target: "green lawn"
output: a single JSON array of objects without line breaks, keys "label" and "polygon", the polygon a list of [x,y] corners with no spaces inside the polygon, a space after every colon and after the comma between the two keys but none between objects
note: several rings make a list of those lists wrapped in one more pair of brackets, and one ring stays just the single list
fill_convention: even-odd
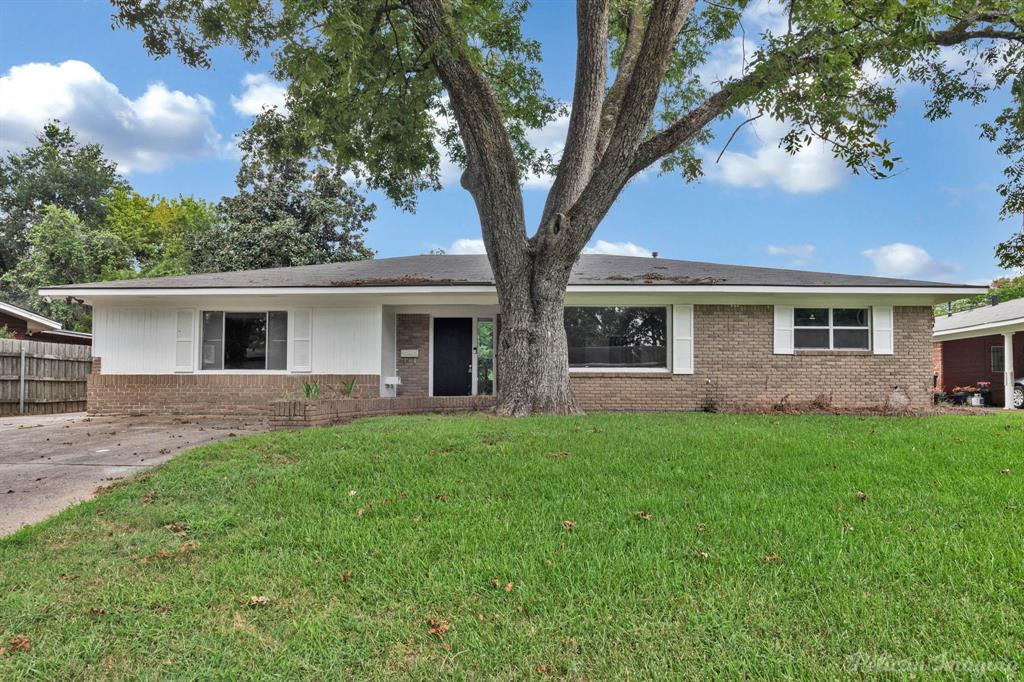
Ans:
[{"label": "green lawn", "polygon": [[700,675],[838,677],[864,661],[922,671],[928,677],[955,663],[991,673],[1024,664],[1024,414],[906,419],[815,416],[597,415],[580,418],[399,417],[364,420],[349,426],[251,437],[199,448],[62,514],[0,542],[0,667],[0,678],[91,679],[101,676],[213,679],[256,678],[494,677],[645,678]]}]

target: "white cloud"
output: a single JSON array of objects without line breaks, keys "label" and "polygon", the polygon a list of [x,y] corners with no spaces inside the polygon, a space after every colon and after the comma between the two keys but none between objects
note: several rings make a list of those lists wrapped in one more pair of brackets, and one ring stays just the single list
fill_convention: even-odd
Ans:
[{"label": "white cloud", "polygon": [[266,73],[247,74],[241,82],[245,89],[240,96],[231,95],[231,103],[236,112],[242,115],[255,116],[261,113],[266,108],[274,107],[283,112],[286,108],[286,98],[287,88],[281,83],[274,80]]},{"label": "white cloud", "polygon": [[953,264],[937,261],[924,249],[915,245],[898,242],[863,251],[862,255],[872,261],[876,274],[893,277],[933,277],[949,275],[960,269]]},{"label": "white cloud", "polygon": [[800,265],[804,264],[812,258],[816,250],[816,246],[812,244],[804,244],[800,245],[769,245],[766,250],[769,255],[789,258],[792,265]]},{"label": "white cloud", "polygon": [[795,154],[790,154],[779,146],[779,142],[788,129],[787,123],[768,118],[762,118],[747,125],[741,133],[745,140],[753,140],[757,146],[748,153],[727,150],[716,165],[715,157],[708,159],[708,178],[734,186],[760,188],[773,187],[792,194],[821,192],[837,187],[846,175],[842,162],[836,159],[826,143],[816,140]]},{"label": "white cloud", "polygon": [[476,254],[482,254],[486,253],[484,243],[482,239],[462,238],[455,240],[450,246],[444,249],[447,254],[459,255]]},{"label": "white cloud", "polygon": [[19,151],[32,144],[45,123],[55,118],[71,128],[81,141],[102,144],[106,155],[117,163],[121,172],[160,170],[175,161],[222,153],[219,135],[211,122],[213,104],[205,97],[168,89],[163,83],[152,83],[138,99],[130,99],[89,64],[78,60],[69,60],[59,64],[31,63],[11,67],[0,79],[0,151]]},{"label": "white cloud", "polygon": [[584,254],[596,254],[647,257],[652,257],[652,251],[644,247],[631,242],[610,242],[603,240],[597,240],[593,245],[585,247],[583,251]]}]

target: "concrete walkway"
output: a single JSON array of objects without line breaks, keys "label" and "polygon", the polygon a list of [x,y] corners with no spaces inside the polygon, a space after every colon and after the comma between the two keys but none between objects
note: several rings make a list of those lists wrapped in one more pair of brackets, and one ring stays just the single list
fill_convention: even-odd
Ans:
[{"label": "concrete walkway", "polygon": [[264,421],[256,419],[122,417],[90,417],[82,413],[0,418],[0,536],[7,535],[25,524],[37,522],[79,501],[91,498],[98,487],[146,468],[166,461],[188,448],[245,433],[256,433],[267,429]]}]

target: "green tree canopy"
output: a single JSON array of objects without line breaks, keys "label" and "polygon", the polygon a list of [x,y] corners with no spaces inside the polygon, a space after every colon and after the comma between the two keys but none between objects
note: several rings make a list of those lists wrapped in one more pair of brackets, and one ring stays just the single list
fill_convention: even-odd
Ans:
[{"label": "green tree canopy", "polygon": [[194,259],[189,247],[205,234],[215,230],[218,219],[215,205],[189,197],[170,199],[162,197],[145,197],[131,190],[118,188],[110,198],[104,200],[108,213],[105,220],[107,226],[129,246],[132,252],[132,267],[141,277],[152,277],[188,274],[195,271]]},{"label": "green tree canopy", "polygon": [[[218,208],[219,219],[207,229],[191,232],[188,247],[192,270],[197,272],[238,270],[315,264],[370,258],[374,254],[363,242],[367,224],[374,218],[375,206],[369,203],[348,183],[340,170],[320,164],[311,164],[301,157],[269,157],[260,137],[252,133],[244,137],[240,145],[244,155],[237,179],[239,190],[235,196],[223,198]],[[283,120],[275,114],[264,114],[262,119],[267,126],[283,124]]]},{"label": "green tree canopy", "polygon": [[115,164],[104,157],[100,145],[78,143],[70,129],[53,122],[46,125],[37,138],[37,143],[19,153],[10,153],[0,161],[0,276],[12,268],[26,255],[29,246],[28,233],[49,204],[69,211],[82,220],[91,223],[100,222],[108,212],[104,202],[116,190],[126,188],[127,184],[117,173]]},{"label": "green tree canopy", "polygon": [[67,209],[50,204],[44,207],[28,231],[27,239],[29,246],[28,255],[19,262],[14,269],[4,274],[1,280],[5,288],[15,293],[19,301],[26,303],[28,307],[62,323],[66,328],[89,332],[91,319],[86,308],[78,303],[59,300],[48,302],[37,295],[37,288],[77,282],[124,279],[136,275],[131,266],[131,249],[125,241],[103,223],[89,224]]}]

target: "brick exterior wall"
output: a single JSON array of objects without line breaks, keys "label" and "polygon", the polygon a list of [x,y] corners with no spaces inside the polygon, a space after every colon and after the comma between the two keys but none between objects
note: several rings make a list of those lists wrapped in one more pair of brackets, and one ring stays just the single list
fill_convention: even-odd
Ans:
[{"label": "brick exterior wall", "polygon": [[[858,409],[884,406],[924,408],[931,404],[933,368],[932,317],[930,306],[896,307],[894,311],[894,355],[877,355],[867,352],[798,352],[794,355],[773,354],[773,308],[769,305],[695,305],[694,310],[694,375],[628,372],[574,373],[570,379],[574,392],[584,409],[631,411],[722,409],[727,410],[769,409],[781,405]],[[350,377],[319,375],[215,375],[198,373],[175,375],[100,375],[101,361],[96,359],[88,387],[88,411],[101,414],[149,413],[193,415],[210,414],[272,415],[271,403],[300,399],[303,380],[320,380],[327,398],[331,387]],[[397,374],[402,378],[399,398],[420,398],[428,395],[429,369],[429,314],[398,314],[396,321]],[[367,399],[379,397],[379,376],[360,376],[356,397]],[[418,358],[400,358],[401,349],[419,349]],[[331,413],[310,420],[335,420],[340,415]],[[416,403],[415,410],[438,407]]]},{"label": "brick exterior wall", "polygon": [[726,410],[768,409],[778,405],[805,406],[809,403],[842,409],[872,408],[887,405],[898,406],[905,398],[913,408],[925,408],[931,403],[932,354],[931,344],[932,316],[930,307],[895,307],[894,355],[852,352],[798,352],[792,356],[773,354],[773,307],[768,305],[695,305],[694,310],[694,375],[630,373],[573,373],[570,382],[583,409],[632,411],[721,409]]},{"label": "brick exterior wall", "polygon": [[[979,381],[989,381],[993,384],[991,398],[994,405],[1004,406],[1003,372],[991,372],[991,346],[1003,346],[1004,340],[1001,334],[966,339],[933,343],[933,372],[937,375],[936,386],[947,393],[955,386],[975,385]],[[1018,332],[1014,338],[1014,367],[1018,376],[1024,373],[1024,333]]]},{"label": "brick exterior wall", "polygon": [[[427,396],[429,392],[429,365],[430,361],[429,350],[430,318],[429,314],[396,314],[396,371],[402,382],[397,391],[398,396]],[[419,351],[419,356],[414,358],[403,358],[400,353],[404,350],[415,349]]]},{"label": "brick exterior wall", "polygon": [[[135,375],[107,375],[95,373],[88,376],[87,411],[94,414],[228,415],[270,416],[272,401],[301,397],[303,381],[320,381],[323,396],[328,397],[340,391],[342,382],[353,377],[334,375],[290,375],[276,374],[254,375],[212,374]],[[379,397],[379,375],[359,375],[354,395],[358,397]],[[94,373],[101,364],[94,359]]]}]

